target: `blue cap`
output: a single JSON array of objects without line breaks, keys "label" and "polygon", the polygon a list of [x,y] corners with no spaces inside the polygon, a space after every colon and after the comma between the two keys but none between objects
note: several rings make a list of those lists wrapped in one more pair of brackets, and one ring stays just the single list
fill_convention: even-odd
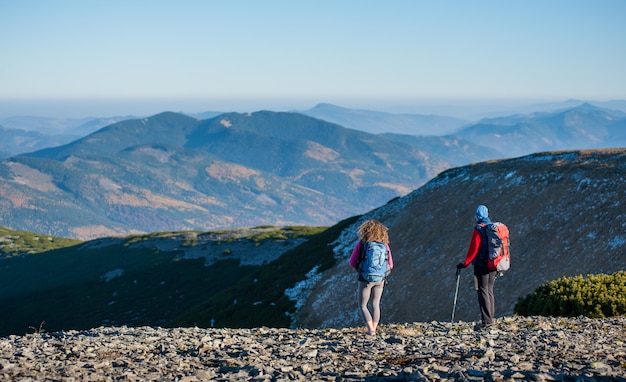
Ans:
[{"label": "blue cap", "polygon": [[477,221],[478,220],[482,220],[486,218],[488,218],[488,209],[487,207],[483,205],[479,205],[475,212]]}]

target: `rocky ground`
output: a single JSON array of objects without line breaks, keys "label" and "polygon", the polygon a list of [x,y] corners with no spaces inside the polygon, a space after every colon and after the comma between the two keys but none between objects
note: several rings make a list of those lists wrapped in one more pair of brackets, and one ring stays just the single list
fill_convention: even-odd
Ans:
[{"label": "rocky ground", "polygon": [[502,380],[577,381],[626,381],[626,317],[604,319],[524,317],[503,317],[493,327],[485,329],[468,322],[445,323],[441,322],[382,325],[377,336],[367,336],[361,328],[307,330],[299,329],[256,328],[252,329],[153,328],[103,327],[90,330],[30,334],[0,338],[0,380],[17,381],[247,381],[454,381]]}]

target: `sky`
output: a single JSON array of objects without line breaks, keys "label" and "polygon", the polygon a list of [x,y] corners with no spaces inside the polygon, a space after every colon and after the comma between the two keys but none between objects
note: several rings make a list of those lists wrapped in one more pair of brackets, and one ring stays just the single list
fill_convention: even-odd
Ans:
[{"label": "sky", "polygon": [[308,109],[320,103],[377,110],[399,106],[470,102],[545,102],[571,99],[596,100],[626,99],[626,0],[532,0],[518,1],[364,0],[268,1],[156,0],[0,0],[0,117],[19,115],[74,117],[153,114],[167,110],[193,113],[205,111],[239,111]]}]

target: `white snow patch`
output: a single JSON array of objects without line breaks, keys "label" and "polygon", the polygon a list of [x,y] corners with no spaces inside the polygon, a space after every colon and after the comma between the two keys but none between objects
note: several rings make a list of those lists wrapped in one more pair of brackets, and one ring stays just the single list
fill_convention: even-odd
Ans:
[{"label": "white snow patch", "polygon": [[297,310],[301,308],[306,302],[307,297],[309,296],[312,289],[317,283],[321,278],[321,274],[317,272],[319,269],[319,265],[317,265],[306,274],[305,280],[298,282],[293,288],[289,288],[284,291],[285,295],[291,300],[296,302],[295,306]]},{"label": "white snow patch", "polygon": [[105,282],[108,282],[115,278],[120,277],[121,277],[125,270],[117,268],[119,269],[116,269],[109,271],[102,276],[101,277],[102,280],[103,278]]},{"label": "white snow patch", "polygon": [[522,175],[514,176],[516,175],[516,171],[511,171],[504,176],[504,180],[508,180],[508,186],[519,185],[523,184],[524,182],[524,178]]},{"label": "white snow patch", "polygon": [[619,236],[615,236],[610,242],[609,240],[609,245],[610,245],[612,249],[615,249],[617,247],[624,245],[626,242],[626,238],[623,238]]}]

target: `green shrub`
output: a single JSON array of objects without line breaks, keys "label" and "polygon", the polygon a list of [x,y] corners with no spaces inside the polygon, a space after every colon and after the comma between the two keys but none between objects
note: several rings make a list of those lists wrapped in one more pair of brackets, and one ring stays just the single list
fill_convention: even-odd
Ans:
[{"label": "green shrub", "polygon": [[532,315],[574,317],[579,315],[595,318],[618,316],[626,314],[626,271],[619,271],[610,275],[602,274],[570,277],[563,277],[540,286],[532,293],[524,297],[520,297],[514,308],[516,314],[528,316]]}]

